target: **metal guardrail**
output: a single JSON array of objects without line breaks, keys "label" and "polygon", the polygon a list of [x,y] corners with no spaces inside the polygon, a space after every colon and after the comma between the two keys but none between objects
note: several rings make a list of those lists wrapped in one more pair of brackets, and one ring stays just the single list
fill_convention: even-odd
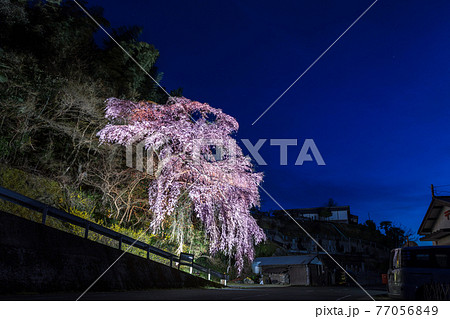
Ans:
[{"label": "metal guardrail", "polygon": [[[2,199],[32,210],[37,212],[42,213],[42,223],[45,224],[47,217],[50,216],[65,222],[78,226],[83,227],[85,230],[84,238],[88,238],[89,231],[93,232],[118,241],[118,248],[122,250],[122,244],[128,244],[147,252],[147,260],[150,256],[150,253],[164,258],[170,260],[170,266],[171,268],[174,262],[180,263],[180,257],[176,255],[117,232],[80,217],[70,214],[64,211],[30,198],[23,195],[2,187],[0,187],[0,199]],[[211,276],[226,280],[229,279],[227,275],[210,269],[193,262],[191,267],[208,275],[208,280],[211,280]]]}]

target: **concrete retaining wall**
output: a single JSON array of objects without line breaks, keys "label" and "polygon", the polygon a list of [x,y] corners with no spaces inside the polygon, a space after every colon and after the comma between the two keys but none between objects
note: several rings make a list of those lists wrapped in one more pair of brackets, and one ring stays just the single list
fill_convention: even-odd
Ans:
[{"label": "concrete retaining wall", "polygon": [[[70,234],[0,211],[0,293],[36,292],[40,293],[45,292],[83,291],[119,257],[122,251]],[[215,286],[219,285],[149,260],[127,253],[93,286],[92,291],[135,290],[157,288],[199,287],[208,285]]]}]

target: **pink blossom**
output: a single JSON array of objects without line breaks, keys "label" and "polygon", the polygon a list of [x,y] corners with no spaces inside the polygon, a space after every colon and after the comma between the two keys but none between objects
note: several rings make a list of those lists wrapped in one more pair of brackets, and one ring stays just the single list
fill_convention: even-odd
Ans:
[{"label": "pink blossom", "polygon": [[[105,126],[98,134],[100,142],[115,143],[123,145],[144,141],[145,147],[150,148],[158,155],[160,164],[159,171],[151,181],[149,187],[149,201],[152,212],[152,226],[154,233],[160,228],[166,217],[181,207],[181,197],[186,194],[190,201],[191,216],[198,218],[203,224],[206,235],[209,241],[210,253],[214,254],[220,251],[235,259],[238,271],[242,271],[245,257],[252,260],[254,256],[254,245],[266,239],[265,235],[249,212],[250,208],[259,206],[260,199],[258,189],[263,177],[261,173],[254,172],[250,159],[244,155],[231,134],[237,131],[239,126],[234,118],[207,104],[189,100],[183,97],[170,98],[167,104],[161,105],[150,102],[134,102],[112,98],[106,100],[106,118],[112,122]],[[218,160],[214,158],[210,145],[204,141],[220,141],[220,146],[225,156]]]}]

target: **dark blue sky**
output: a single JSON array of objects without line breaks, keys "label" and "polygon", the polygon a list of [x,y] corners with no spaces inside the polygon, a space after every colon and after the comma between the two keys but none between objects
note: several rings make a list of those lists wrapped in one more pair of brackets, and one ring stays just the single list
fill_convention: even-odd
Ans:
[{"label": "dark blue sky", "polygon": [[[145,27],[141,40],[154,44],[160,52],[158,66],[164,74],[162,85],[170,90],[182,86],[186,97],[208,103],[235,117],[241,125],[237,138],[247,138],[254,143],[260,138],[300,138],[300,146],[288,148],[288,166],[279,166],[279,148],[265,143],[260,153],[269,165],[256,168],[265,173],[264,187],[286,208],[321,206],[332,196],[340,205],[350,205],[352,213],[359,215],[361,221],[367,220],[368,212],[375,221],[389,220],[417,231],[431,199],[430,184],[450,184],[450,152],[448,123],[450,118],[450,0],[380,0],[255,126],[250,125],[373,1],[369,0],[241,1],[110,1],[89,1],[88,7],[96,4],[105,8],[104,14],[113,27],[136,24]],[[294,163],[305,138],[313,138],[327,165],[319,166],[311,162],[296,167]],[[278,208],[271,200],[262,194],[264,211]]]}]

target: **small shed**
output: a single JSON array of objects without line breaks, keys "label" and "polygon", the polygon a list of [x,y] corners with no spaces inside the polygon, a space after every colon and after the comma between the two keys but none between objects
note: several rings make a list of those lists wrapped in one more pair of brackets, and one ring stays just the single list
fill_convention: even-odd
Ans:
[{"label": "small shed", "polygon": [[293,256],[261,257],[254,259],[252,266],[254,273],[263,275],[264,283],[279,284],[285,284],[309,286],[314,285],[319,285],[322,283],[323,275],[323,264],[317,255],[297,255]]}]

